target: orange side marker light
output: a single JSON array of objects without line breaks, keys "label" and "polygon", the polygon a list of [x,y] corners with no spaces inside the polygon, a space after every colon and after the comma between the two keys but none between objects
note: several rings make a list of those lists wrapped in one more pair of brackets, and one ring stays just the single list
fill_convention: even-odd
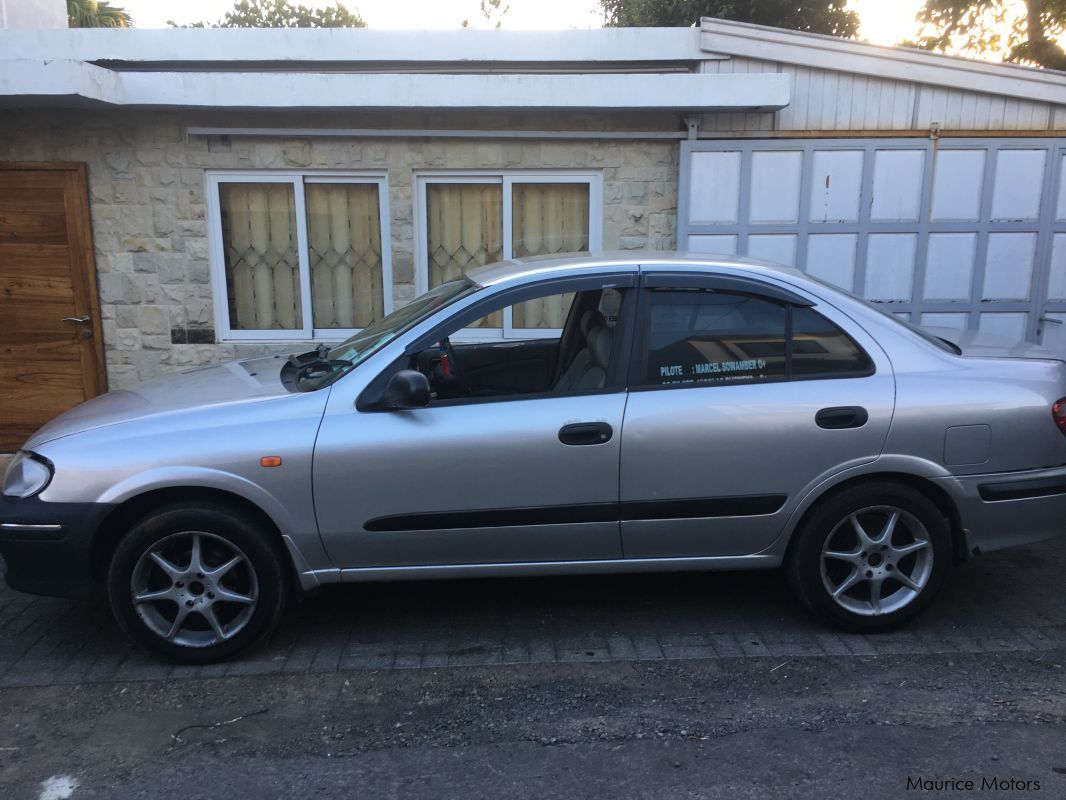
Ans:
[{"label": "orange side marker light", "polygon": [[278,467],[282,465],[282,458],[279,456],[265,456],[260,458],[260,465],[265,468]]}]

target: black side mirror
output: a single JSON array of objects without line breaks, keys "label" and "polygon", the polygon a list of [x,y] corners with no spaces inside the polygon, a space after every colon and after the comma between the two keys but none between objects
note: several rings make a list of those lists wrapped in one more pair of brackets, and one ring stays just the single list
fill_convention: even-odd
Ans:
[{"label": "black side mirror", "polygon": [[429,382],[425,375],[416,370],[404,369],[393,375],[388,382],[384,390],[381,402],[382,407],[392,409],[410,409],[424,407],[429,404],[431,397],[431,391]]}]

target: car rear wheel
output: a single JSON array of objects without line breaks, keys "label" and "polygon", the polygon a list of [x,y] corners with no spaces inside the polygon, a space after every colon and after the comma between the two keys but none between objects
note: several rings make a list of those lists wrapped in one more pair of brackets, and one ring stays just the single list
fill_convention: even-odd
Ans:
[{"label": "car rear wheel", "polygon": [[896,627],[914,616],[930,603],[945,581],[950,564],[951,546],[949,526],[938,508],[928,497],[906,486],[889,482],[851,487],[816,507],[796,535],[786,567],[794,590],[812,611],[841,627],[858,632],[875,632]]},{"label": "car rear wheel", "polygon": [[178,505],[165,508],[139,521],[117,545],[108,575],[108,595],[116,619],[127,634],[153,652],[176,662],[202,664],[232,657],[259,642],[276,627],[288,597],[288,580],[283,553],[257,520],[243,512],[220,505],[203,504],[196,506]]}]

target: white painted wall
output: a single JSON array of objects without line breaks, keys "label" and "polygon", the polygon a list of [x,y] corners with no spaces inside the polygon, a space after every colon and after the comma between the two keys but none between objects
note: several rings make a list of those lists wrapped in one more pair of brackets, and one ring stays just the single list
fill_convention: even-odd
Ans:
[{"label": "white painted wall", "polygon": [[67,28],[68,24],[65,0],[0,0],[0,29],[20,29]]}]

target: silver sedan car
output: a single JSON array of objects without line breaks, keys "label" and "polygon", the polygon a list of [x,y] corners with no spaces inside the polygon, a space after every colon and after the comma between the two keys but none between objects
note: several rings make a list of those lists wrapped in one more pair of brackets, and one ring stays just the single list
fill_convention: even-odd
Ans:
[{"label": "silver sedan car", "polygon": [[310,352],[201,367],[98,397],[57,418],[31,437],[6,473],[0,510],[0,547],[12,588],[66,597],[105,589],[117,621],[131,637],[166,658],[199,663],[235,656],[274,629],[290,599],[328,583],[461,577],[782,567],[802,602],[826,621],[851,630],[877,633],[920,613],[942,587],[953,564],[982,552],[1062,534],[1066,528],[1066,364],[1031,344],[990,342],[973,333],[935,336],[800,272],[748,260],[650,254],[529,259],[486,266],[438,286],[342,343]]}]

